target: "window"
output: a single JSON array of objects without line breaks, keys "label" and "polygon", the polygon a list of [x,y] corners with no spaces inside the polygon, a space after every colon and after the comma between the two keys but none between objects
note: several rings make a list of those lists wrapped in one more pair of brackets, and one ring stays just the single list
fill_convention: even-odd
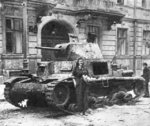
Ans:
[{"label": "window", "polygon": [[86,41],[94,43],[92,42],[98,42],[99,31],[99,27],[97,26],[89,25],[88,28],[88,40]]},{"label": "window", "polygon": [[124,5],[124,0],[117,0],[117,3],[120,5]]},{"label": "window", "polygon": [[150,46],[150,31],[143,31],[143,38],[142,51],[142,55],[149,55],[150,53],[150,48],[149,50]]},{"label": "window", "polygon": [[118,28],[117,33],[117,54],[120,55],[126,55],[127,53],[127,29]]},{"label": "window", "polygon": [[21,19],[13,18],[6,18],[6,53],[22,53],[22,35],[23,29],[22,31],[23,27],[22,29],[23,26],[22,21]]},{"label": "window", "polygon": [[83,0],[73,0],[74,4],[75,5],[80,4],[78,5],[82,4]]},{"label": "window", "polygon": [[142,7],[145,8],[146,8],[146,0],[142,0]]}]

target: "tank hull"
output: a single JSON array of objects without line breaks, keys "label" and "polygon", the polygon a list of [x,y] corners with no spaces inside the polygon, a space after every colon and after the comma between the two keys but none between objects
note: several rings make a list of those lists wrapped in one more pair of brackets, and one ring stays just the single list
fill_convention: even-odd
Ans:
[{"label": "tank hull", "polygon": [[[25,100],[27,100],[26,107],[33,106],[47,107],[48,106],[62,107],[66,109],[67,109],[70,104],[75,104],[76,102],[75,87],[73,78],[68,78],[60,81],[58,80],[48,80],[41,82],[34,82],[36,81],[30,78],[21,79],[17,78],[15,79],[8,82],[10,83],[6,83],[5,91],[4,92],[6,100],[10,103],[18,107],[23,108],[23,107],[19,104]],[[105,77],[107,78],[102,78],[85,80],[87,84],[89,87],[89,92],[90,92],[89,96],[94,96],[98,97],[105,96],[111,96],[113,92],[116,92],[120,90],[133,91],[134,92],[136,97],[140,97],[144,95],[145,89],[145,82],[143,78],[139,77]],[[16,79],[20,81],[15,82]]]}]

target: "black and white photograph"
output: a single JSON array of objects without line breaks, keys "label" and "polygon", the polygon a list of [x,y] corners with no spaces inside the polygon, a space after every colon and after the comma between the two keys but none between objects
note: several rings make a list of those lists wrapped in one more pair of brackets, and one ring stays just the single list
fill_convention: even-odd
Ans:
[{"label": "black and white photograph", "polygon": [[150,0],[0,0],[0,126],[150,126],[150,36]]}]

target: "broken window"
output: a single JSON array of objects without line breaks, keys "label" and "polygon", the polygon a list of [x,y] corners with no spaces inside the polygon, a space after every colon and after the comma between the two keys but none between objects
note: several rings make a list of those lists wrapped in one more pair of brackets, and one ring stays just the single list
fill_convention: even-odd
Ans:
[{"label": "broken window", "polygon": [[127,29],[122,28],[118,28],[117,33],[117,54],[120,55],[126,55],[127,51]]},{"label": "broken window", "polygon": [[93,65],[93,74],[96,75],[101,75],[108,74],[108,66],[107,62],[94,62]]},{"label": "broken window", "polygon": [[22,31],[23,33],[22,29],[23,29],[22,19],[12,18],[6,18],[6,53],[22,53]]},{"label": "broken window", "polygon": [[96,26],[89,25],[88,28],[88,36],[87,34],[88,38],[87,41],[90,42],[95,43],[93,42],[98,42],[98,40],[99,28],[100,27]]},{"label": "broken window", "polygon": [[142,55],[149,55],[150,53],[150,31],[143,31],[143,38],[142,51]]}]

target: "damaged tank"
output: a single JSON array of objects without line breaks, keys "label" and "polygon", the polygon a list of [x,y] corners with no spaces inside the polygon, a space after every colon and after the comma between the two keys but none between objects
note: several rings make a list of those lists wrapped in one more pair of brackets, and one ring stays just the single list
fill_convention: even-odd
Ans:
[{"label": "damaged tank", "polygon": [[89,78],[85,78],[85,80],[89,86],[90,93],[89,95],[98,97],[103,96],[109,96],[115,90],[119,90],[123,88],[128,91],[133,91],[135,93],[135,97],[139,97],[143,96],[145,89],[145,80],[141,77],[132,77],[133,72],[128,70],[118,69],[117,65],[113,64],[110,62],[105,61],[103,57],[100,49],[97,43],[91,43],[87,42],[83,43],[79,42],[71,42],[63,44],[59,44],[54,47],[36,47],[37,49],[52,50],[54,55],[54,60],[47,62],[41,62],[37,64],[37,75],[24,74],[20,74],[20,76],[9,78],[4,84],[6,85],[4,95],[7,101],[12,104],[18,107],[23,107],[19,104],[23,101],[27,100],[27,106],[51,106],[60,107],[64,109],[64,110],[68,110],[69,106],[76,103],[75,84],[74,77],[72,77],[72,69],[76,61],[79,57],[83,57],[85,60],[85,64],[88,69],[89,74]]}]

